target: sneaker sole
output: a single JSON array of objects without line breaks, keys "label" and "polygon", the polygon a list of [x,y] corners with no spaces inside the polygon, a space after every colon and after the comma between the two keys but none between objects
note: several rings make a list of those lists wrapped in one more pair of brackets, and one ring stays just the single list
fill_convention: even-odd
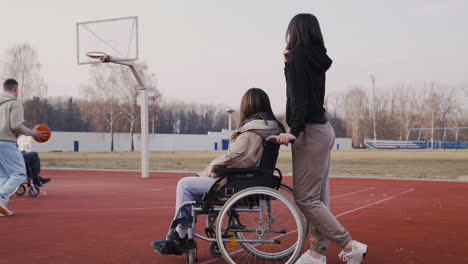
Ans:
[{"label": "sneaker sole", "polygon": [[4,206],[0,204],[0,215],[3,216],[8,216],[12,214],[12,212],[10,211]]}]

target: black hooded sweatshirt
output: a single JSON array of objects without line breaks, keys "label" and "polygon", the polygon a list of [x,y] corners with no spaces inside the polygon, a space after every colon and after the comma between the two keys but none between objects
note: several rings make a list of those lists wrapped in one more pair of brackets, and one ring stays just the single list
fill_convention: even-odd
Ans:
[{"label": "black hooded sweatshirt", "polygon": [[309,47],[296,47],[291,50],[289,54],[287,63],[285,65],[285,74],[287,86],[287,100],[286,119],[287,123],[290,128],[290,133],[297,137],[304,129],[306,123],[314,123],[325,124],[327,121],[325,114],[324,104],[325,88],[325,72],[330,68],[332,61],[327,55],[325,50],[319,48]]}]

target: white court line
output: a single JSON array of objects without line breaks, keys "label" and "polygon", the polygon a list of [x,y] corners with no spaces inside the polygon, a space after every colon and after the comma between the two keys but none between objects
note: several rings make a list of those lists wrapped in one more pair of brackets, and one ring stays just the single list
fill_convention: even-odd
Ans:
[{"label": "white court line", "polygon": [[[347,193],[340,195],[331,196],[330,198],[342,197],[347,196],[358,193],[367,191],[372,189],[379,188],[377,187],[371,187],[366,189],[358,191]],[[24,200],[28,200],[28,199],[21,197],[23,198],[13,199],[8,202],[10,202]],[[154,189],[149,189],[152,191],[160,191],[165,190],[162,188],[158,188]],[[79,210],[102,210],[100,209],[76,209]],[[42,194],[37,198],[45,196],[48,194],[46,193]],[[168,209],[164,207],[159,209]]]},{"label": "white court line", "polygon": [[[351,210],[347,211],[337,215],[336,216],[335,214],[336,218],[355,212],[374,205],[381,203],[388,200],[404,194],[416,190],[413,188],[409,189],[407,188],[405,189],[407,190],[402,192],[387,198],[368,204]],[[204,262],[198,263],[201,264],[206,264],[221,260],[223,258],[218,258],[216,259],[212,259]],[[234,255],[243,251],[242,249],[232,252],[232,255]]]},{"label": "white court line", "polygon": [[396,197],[404,194],[416,190],[413,188],[409,189],[407,189],[407,190],[392,196],[386,198],[369,204],[363,206],[347,211],[340,214],[336,215],[337,218],[362,209],[375,205],[383,202]]},{"label": "white court line", "polygon": [[[50,210],[45,212],[77,212],[94,211],[98,211],[119,210],[134,210],[155,209],[168,209],[168,207],[151,207],[149,208],[119,208],[121,209],[117,208],[95,209],[85,209],[65,210]],[[363,192],[374,189],[380,187],[371,187],[369,188],[353,192],[332,196],[330,198],[342,197],[352,195],[358,193]],[[18,198],[20,199],[16,199],[10,200],[10,202],[24,200],[29,200],[25,198]],[[162,188],[158,188],[160,189],[151,189],[151,191],[158,191],[165,190]],[[25,212],[44,212],[42,211],[22,211]],[[48,195],[45,192],[43,196],[42,193],[40,197]],[[173,208],[175,207],[170,207]]]},{"label": "white court line", "polygon": [[89,209],[74,209],[54,210],[42,210],[22,211],[16,211],[14,212],[23,213],[31,213],[52,212],[81,212],[102,211],[111,211],[132,210],[144,210],[165,209],[175,209],[175,207],[167,206],[169,207],[151,207],[131,208],[109,208]]},{"label": "white court line", "polygon": [[347,193],[339,195],[331,196],[328,198],[332,198],[341,197],[348,196],[354,194],[363,192],[377,188],[378,187],[372,187],[358,191]]},{"label": "white court line", "polygon": [[[375,188],[389,189],[402,190],[407,190],[411,188],[405,187],[389,187],[379,186],[375,186]],[[366,186],[361,186],[345,185],[341,185],[339,186],[333,186],[334,188],[339,187],[354,187],[352,188],[361,187],[368,187]]]}]

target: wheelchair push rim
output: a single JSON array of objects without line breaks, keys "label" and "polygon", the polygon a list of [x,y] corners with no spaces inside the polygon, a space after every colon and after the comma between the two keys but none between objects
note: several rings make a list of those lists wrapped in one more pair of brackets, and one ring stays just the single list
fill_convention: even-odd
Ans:
[{"label": "wheelchair push rim", "polygon": [[[242,243],[241,245],[245,250],[250,251],[251,254],[255,255],[260,258],[265,259],[280,259],[293,253],[296,246],[296,243],[290,246],[291,247],[278,254],[265,254],[250,244],[246,243]],[[278,191],[279,191],[292,201],[294,200],[293,191],[293,187],[292,189],[289,185],[281,184],[278,189]],[[306,217],[301,214],[302,217],[305,234],[308,234],[308,227],[309,223],[306,218]],[[241,232],[240,235],[242,234]]]},{"label": "wheelchair push rim", "polygon": [[220,252],[224,258],[229,263],[234,263],[238,262],[247,263],[253,263],[258,262],[260,257],[262,263],[293,263],[299,256],[302,250],[304,244],[306,233],[306,228],[304,225],[303,217],[296,205],[284,194],[274,189],[262,187],[253,187],[244,190],[236,194],[226,202],[219,214],[216,225],[216,237]]}]

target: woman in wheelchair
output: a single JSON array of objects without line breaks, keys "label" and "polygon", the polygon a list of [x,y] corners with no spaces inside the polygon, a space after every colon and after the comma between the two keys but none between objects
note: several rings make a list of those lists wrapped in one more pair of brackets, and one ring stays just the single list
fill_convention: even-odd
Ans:
[{"label": "woman in wheelchair", "polygon": [[[210,162],[204,171],[197,173],[197,176],[183,178],[177,183],[176,200],[176,213],[181,205],[185,202],[190,201],[200,201],[204,193],[208,192],[221,174],[212,172],[213,168],[219,167],[228,168],[246,168],[259,165],[261,159],[263,148],[262,144],[266,137],[273,135],[277,135],[285,131],[283,125],[278,121],[273,113],[268,95],[262,89],[256,88],[250,88],[243,96],[241,101],[239,114],[241,126],[232,134],[230,145],[227,152]],[[187,239],[188,224],[182,223],[176,227],[176,230],[170,238],[170,241],[163,239],[152,242],[151,246],[160,252],[165,243],[170,242],[177,250],[171,253],[179,255],[184,252]],[[180,218],[187,216],[189,213],[182,210],[180,214]],[[224,183],[222,180],[217,188],[221,188]]]}]

